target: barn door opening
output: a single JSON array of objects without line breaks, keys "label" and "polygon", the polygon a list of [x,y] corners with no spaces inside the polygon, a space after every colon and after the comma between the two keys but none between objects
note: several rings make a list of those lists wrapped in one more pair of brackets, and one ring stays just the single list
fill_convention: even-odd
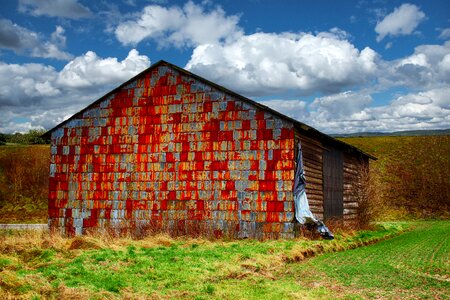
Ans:
[{"label": "barn door opening", "polygon": [[335,219],[341,219],[343,216],[343,153],[335,149],[331,148],[329,149],[325,149],[323,153],[323,177],[324,181],[323,185],[324,193],[324,220]]}]

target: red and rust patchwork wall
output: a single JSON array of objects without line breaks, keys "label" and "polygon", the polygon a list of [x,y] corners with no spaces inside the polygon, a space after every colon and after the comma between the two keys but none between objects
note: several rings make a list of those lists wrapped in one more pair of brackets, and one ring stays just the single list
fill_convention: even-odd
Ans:
[{"label": "red and rust patchwork wall", "polygon": [[90,228],[141,229],[166,230],[175,235],[200,233],[212,236],[267,238],[289,238],[294,236],[294,205],[293,198],[294,162],[294,128],[292,123],[224,91],[163,64],[148,70],[126,85],[114,91],[51,132],[51,152],[49,210],[49,226],[66,234],[80,234]]}]

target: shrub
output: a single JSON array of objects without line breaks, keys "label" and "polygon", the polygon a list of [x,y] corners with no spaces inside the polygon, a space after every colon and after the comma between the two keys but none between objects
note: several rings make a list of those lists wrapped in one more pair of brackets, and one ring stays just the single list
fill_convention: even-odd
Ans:
[{"label": "shrub", "polygon": [[378,219],[382,215],[384,206],[383,200],[380,196],[380,192],[382,188],[379,181],[379,177],[375,174],[371,174],[369,168],[363,168],[361,172],[358,175],[354,192],[354,195],[358,202],[358,210],[357,210],[359,226],[361,228],[367,228],[371,222]]}]

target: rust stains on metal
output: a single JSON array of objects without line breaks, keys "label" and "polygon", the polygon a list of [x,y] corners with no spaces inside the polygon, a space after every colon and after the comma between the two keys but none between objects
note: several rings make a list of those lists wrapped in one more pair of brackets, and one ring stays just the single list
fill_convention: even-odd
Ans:
[{"label": "rust stains on metal", "polygon": [[166,230],[174,234],[193,234],[200,230],[204,235],[243,238],[291,238],[294,234],[293,180],[294,176],[294,124],[220,89],[169,66],[159,65],[115,90],[51,132],[51,154],[49,208],[49,226],[66,234],[81,234],[89,228],[151,228],[155,230]]}]

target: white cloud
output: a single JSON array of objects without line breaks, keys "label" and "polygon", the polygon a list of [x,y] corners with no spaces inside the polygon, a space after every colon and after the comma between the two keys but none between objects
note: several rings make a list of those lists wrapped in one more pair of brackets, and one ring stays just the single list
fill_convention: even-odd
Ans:
[{"label": "white cloud", "polygon": [[120,62],[115,58],[110,57],[103,59],[98,57],[95,52],[89,51],[85,54],[76,58],[67,64],[59,74],[58,83],[64,86],[75,87],[81,88],[116,83],[127,80],[136,74],[136,70],[143,70],[150,65],[150,61],[147,56],[139,55],[139,51],[132,49],[124,60]]},{"label": "white cloud", "polygon": [[394,99],[387,105],[372,107],[367,106],[371,101],[370,95],[360,93],[348,92],[316,99],[309,107],[311,125],[319,129],[328,133],[340,133],[411,130],[432,129],[444,129],[450,127],[450,91],[450,87],[445,87],[416,93],[411,93],[400,96]]},{"label": "white cloud", "polygon": [[43,127],[49,129],[91,103],[110,90],[142,71],[150,65],[150,61],[148,57],[141,55],[134,49],[129,52],[127,57],[120,62],[115,58],[101,58],[91,51],[69,62],[60,72],[51,67],[41,64],[8,64],[0,61],[0,111],[2,111],[2,118],[0,118],[0,132],[26,131],[30,129]]},{"label": "white cloud", "polygon": [[287,100],[276,99],[272,100],[257,101],[260,103],[269,107],[290,117],[304,122],[309,115],[307,108],[307,102],[300,100]]},{"label": "white cloud", "polygon": [[439,38],[444,39],[449,39],[450,37],[450,28],[445,28],[443,29],[442,29],[440,34],[439,37]]},{"label": "white cloud", "polygon": [[49,41],[43,41],[39,34],[13,23],[7,19],[0,19],[0,47],[12,50],[19,54],[23,53],[34,57],[51,58],[62,60],[68,60],[72,58],[72,55],[62,50],[65,46],[66,39],[64,35],[64,30],[61,26],[57,26]]},{"label": "white cloud", "polygon": [[318,117],[323,120],[340,119],[346,119],[351,118],[352,115],[360,112],[370,104],[373,100],[370,95],[365,95],[356,93],[349,91],[347,91],[342,93],[326,96],[319,98],[314,99],[314,100],[310,106],[314,111],[314,117]]},{"label": "white cloud", "polygon": [[31,51],[31,55],[35,57],[52,58],[63,60],[70,60],[74,56],[60,49],[65,48],[66,44],[66,38],[64,35],[65,30],[61,26],[57,26],[55,32],[53,32],[51,36],[51,40],[42,43],[36,47]]},{"label": "white cloud", "polygon": [[365,48],[361,52],[345,39],[340,38],[341,31],[337,37],[332,31],[315,35],[302,33],[301,34],[285,33],[278,34],[260,33],[242,36],[236,40],[219,44],[204,44],[195,48],[186,68],[211,80],[245,94],[253,96],[267,95],[288,90],[295,90],[299,93],[323,92],[327,93],[339,91],[343,88],[357,84],[363,84],[376,70],[376,54],[371,48]]},{"label": "white cloud", "polygon": [[14,23],[7,19],[0,19],[0,47],[13,50],[15,51],[19,51],[23,49],[32,47],[37,44],[39,39],[37,33],[33,32]]},{"label": "white cloud", "polygon": [[408,65],[408,64],[420,66],[425,67],[430,67],[429,63],[427,62],[427,58],[425,54],[423,53],[416,53],[418,54],[414,54],[401,60],[398,65],[401,66]]},{"label": "white cloud", "polygon": [[450,81],[450,53],[444,56],[444,57],[438,65],[439,70],[442,75],[442,77],[447,79],[447,81]]},{"label": "white cloud", "polygon": [[63,27],[59,26],[56,26],[56,30],[51,34],[51,39],[52,43],[61,47],[65,47],[66,45],[66,38],[64,35],[65,31]]},{"label": "white cloud", "polygon": [[450,40],[441,45],[423,45],[416,47],[413,54],[395,61],[390,61],[380,62],[380,70],[378,78],[379,84],[384,89],[394,86],[404,86],[419,89],[430,89],[440,87],[450,83]]},{"label": "white cloud", "polygon": [[59,17],[73,19],[89,18],[92,17],[92,14],[88,7],[81,4],[76,0],[19,0],[19,4],[18,9],[20,12],[30,14],[34,16],[42,16]]},{"label": "white cloud", "polygon": [[422,12],[418,6],[412,4],[406,3],[397,8],[395,8],[393,12],[384,17],[384,19],[378,22],[375,28],[375,32],[378,34],[377,39],[378,42],[382,40],[389,35],[393,36],[402,35],[410,35],[414,31],[421,21],[423,21],[426,17],[425,13]]},{"label": "white cloud", "polygon": [[133,19],[120,23],[115,30],[115,35],[120,42],[125,45],[135,45],[146,39],[154,39],[160,46],[171,45],[175,45],[176,47],[193,46],[225,40],[242,35],[242,31],[237,24],[239,20],[239,16],[226,16],[224,11],[219,7],[209,11],[205,11],[203,7],[190,1],[182,7],[174,6],[168,8],[157,5],[152,5],[145,7],[141,13],[135,15]]},{"label": "white cloud", "polygon": [[59,93],[57,88],[52,84],[55,80],[57,76],[57,73],[53,67],[40,64],[25,64],[21,65],[17,64],[7,64],[0,61],[0,107],[11,106],[21,107],[40,103],[44,98],[50,94],[56,95]]},{"label": "white cloud", "polygon": [[33,129],[35,130],[38,129],[45,129],[41,126],[35,126],[30,122],[19,122],[9,121],[11,122],[7,123],[0,122],[0,132],[3,133],[18,133],[16,132],[24,133],[29,131]]}]

